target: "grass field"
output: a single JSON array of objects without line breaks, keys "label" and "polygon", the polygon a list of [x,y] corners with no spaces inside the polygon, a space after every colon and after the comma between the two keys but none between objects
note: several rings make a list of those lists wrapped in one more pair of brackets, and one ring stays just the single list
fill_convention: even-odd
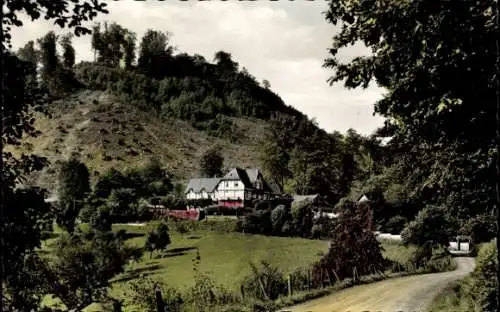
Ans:
[{"label": "grass field", "polygon": [[[249,272],[249,262],[257,263],[265,260],[276,266],[278,266],[286,273],[310,264],[319,258],[319,253],[326,251],[328,247],[325,242],[294,238],[271,237],[256,235],[248,235],[237,233],[220,233],[200,231],[182,235],[175,233],[171,233],[172,242],[165,257],[150,260],[148,255],[143,255],[143,261],[135,265],[128,267],[126,272],[117,278],[113,288],[114,291],[121,289],[122,281],[137,277],[142,274],[157,278],[174,287],[184,289],[193,284],[193,265],[192,261],[198,249],[201,257],[200,269],[211,274],[216,282],[225,286],[231,290],[238,291],[239,283]],[[138,247],[144,244],[145,236],[133,238],[127,242]],[[139,233],[142,229],[133,229],[131,230]]]},{"label": "grass field", "polygon": [[[114,278],[110,292],[113,296],[120,297],[125,296],[128,289],[127,282],[144,275],[164,282],[170,286],[183,290],[194,284],[193,259],[198,249],[201,258],[200,269],[204,272],[209,273],[216,283],[220,284],[233,291],[239,291],[240,282],[250,271],[250,262],[257,264],[264,260],[281,269],[285,274],[302,267],[306,267],[320,258],[321,253],[326,252],[328,248],[328,243],[324,241],[297,238],[275,237],[234,233],[221,233],[205,231],[190,232],[182,235],[172,230],[170,234],[172,242],[164,256],[150,259],[148,254],[144,254],[139,263],[127,265],[125,272]],[[407,261],[414,251],[411,247],[407,248],[393,242],[382,242],[384,256],[403,264]],[[113,231],[124,230],[136,236],[126,241],[130,246],[143,247],[150,225],[141,226],[121,225],[113,225]],[[55,238],[45,241],[44,249],[50,254]],[[46,303],[53,304],[52,299]]]}]

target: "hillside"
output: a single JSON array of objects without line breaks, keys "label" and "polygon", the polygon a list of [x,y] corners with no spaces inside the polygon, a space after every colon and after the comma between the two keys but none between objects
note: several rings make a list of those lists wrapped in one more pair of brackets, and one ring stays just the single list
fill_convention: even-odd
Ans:
[{"label": "hillside", "polygon": [[57,161],[65,158],[74,152],[80,153],[83,160],[89,168],[93,178],[99,173],[113,166],[119,169],[137,165],[142,161],[154,156],[163,164],[176,180],[184,180],[196,174],[199,158],[204,151],[215,144],[218,144],[225,159],[225,166],[259,166],[259,150],[264,138],[268,122],[254,118],[231,118],[235,125],[238,136],[238,141],[210,136],[205,132],[195,129],[186,122],[176,119],[172,119],[166,122],[147,113],[124,104],[107,92],[83,90],[49,105],[51,116],[37,115],[35,126],[42,134],[36,138],[26,138],[18,151],[31,152],[48,158],[51,164],[33,180],[38,184],[51,190],[56,182],[55,171]]},{"label": "hillside", "polygon": [[[121,170],[152,157],[157,158],[173,176],[173,180],[183,182],[197,173],[200,156],[216,143],[225,159],[224,167],[255,166],[263,169],[288,192],[303,194],[319,193],[328,196],[333,203],[343,196],[351,178],[342,179],[343,142],[340,134],[330,135],[301,112],[285,103],[272,89],[269,80],[259,81],[225,51],[217,51],[212,62],[197,54],[173,53],[166,34],[148,29],[136,50],[136,38],[120,25],[114,23],[101,29],[98,24],[92,35],[92,48],[95,60],[75,63],[74,52],[67,43],[61,46],[62,51],[57,51],[57,36],[50,32],[44,36],[39,51],[35,50],[33,41],[16,53],[25,63],[29,77],[38,83],[33,85],[59,101],[44,104],[53,117],[36,115],[36,128],[42,133],[39,137],[26,139],[18,152],[22,151],[48,157],[52,164],[33,179],[32,183],[53,191],[58,160],[67,158],[74,152],[81,154],[83,162],[90,168],[94,182],[98,174],[111,167]],[[263,153],[266,169],[260,160]]]}]

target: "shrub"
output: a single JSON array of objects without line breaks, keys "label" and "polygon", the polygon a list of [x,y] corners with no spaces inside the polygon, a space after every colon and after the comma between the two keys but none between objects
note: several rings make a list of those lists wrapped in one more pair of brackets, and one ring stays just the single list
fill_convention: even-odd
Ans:
[{"label": "shrub", "polygon": [[273,229],[272,224],[270,218],[270,213],[267,209],[266,211],[255,211],[244,216],[241,225],[241,231],[245,233],[256,234],[260,234],[267,235],[271,234]]},{"label": "shrub", "polygon": [[287,211],[285,206],[283,205],[278,205],[277,207],[273,209],[270,215],[272,227],[272,231],[275,235],[279,235],[282,233],[282,229],[285,222],[288,216],[288,211]]},{"label": "shrub", "polygon": [[310,203],[306,202],[302,202],[292,206],[292,211],[293,225],[295,234],[306,238],[310,237],[313,225],[313,212]]},{"label": "shrub", "polygon": [[470,236],[475,243],[485,242],[489,241],[495,237],[496,231],[495,218],[488,214],[481,214],[468,219],[465,223],[460,230],[460,234]]},{"label": "shrub", "polygon": [[419,212],[415,220],[410,222],[406,227],[401,234],[404,244],[414,244],[420,246],[422,246],[428,242],[439,244],[444,246],[448,244],[448,239],[452,233],[450,233],[451,223],[447,216],[446,209],[443,207],[431,206],[427,206]]},{"label": "shrub", "polygon": [[186,292],[186,298],[185,303],[193,308],[193,311],[205,312],[222,309],[222,307],[230,305],[237,302],[239,300],[234,295],[221,285],[217,285],[209,275],[204,273],[196,273],[194,285]]},{"label": "shrub", "polygon": [[260,266],[258,269],[254,264],[250,264],[252,272],[243,280],[241,288],[245,297],[258,299],[263,301],[276,300],[278,297],[287,293],[287,284],[283,273],[278,268],[272,267],[267,261],[262,261]]},{"label": "shrub", "polygon": [[382,228],[382,232],[387,232],[391,234],[395,234],[397,235],[401,233],[404,229],[406,225],[408,220],[405,217],[397,215],[390,218],[387,222]]},{"label": "shrub", "polygon": [[472,275],[473,283],[472,282],[471,294],[476,304],[485,312],[498,311],[496,299],[497,292],[496,281],[496,271],[498,263],[497,258],[497,249],[494,242],[487,243],[479,250],[476,262],[476,268]]},{"label": "shrub", "polygon": [[180,293],[176,289],[169,287],[162,282],[146,277],[141,277],[128,283],[129,290],[124,294],[125,302],[130,310],[133,312],[157,312],[155,288],[158,287],[161,289],[164,302],[168,305],[168,311],[175,312],[180,312],[183,303],[183,299]]}]

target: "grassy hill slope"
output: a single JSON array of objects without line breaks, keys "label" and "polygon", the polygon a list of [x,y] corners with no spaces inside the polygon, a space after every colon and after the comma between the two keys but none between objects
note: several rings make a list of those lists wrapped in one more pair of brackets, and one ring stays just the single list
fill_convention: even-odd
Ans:
[{"label": "grassy hill slope", "polygon": [[214,144],[218,144],[225,159],[225,166],[259,166],[259,149],[263,142],[268,122],[254,118],[231,118],[237,126],[237,141],[221,138],[216,138],[194,128],[186,122],[178,119],[172,119],[167,122],[129,105],[125,105],[107,92],[82,90],[49,106],[52,117],[37,115],[35,126],[42,134],[36,138],[26,138],[21,146],[15,152],[31,152],[48,158],[51,163],[45,170],[33,178],[33,182],[50,190],[54,188],[57,161],[66,158],[74,152],[78,152],[89,168],[93,179],[99,173],[113,166],[119,169],[137,165],[154,155],[173,174],[175,179],[183,181],[196,174],[199,159],[203,152]]}]

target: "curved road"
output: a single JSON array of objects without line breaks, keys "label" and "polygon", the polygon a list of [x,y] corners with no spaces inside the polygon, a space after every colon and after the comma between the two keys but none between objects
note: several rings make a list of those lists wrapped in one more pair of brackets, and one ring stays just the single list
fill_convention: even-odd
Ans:
[{"label": "curved road", "polygon": [[448,272],[418,275],[396,278],[370,284],[357,286],[343,290],[327,296],[284,309],[281,311],[302,312],[416,312],[425,312],[432,301],[449,283],[464,277],[473,271],[475,264],[474,258],[466,257],[458,257],[454,258],[457,263],[457,269],[453,271]]}]

